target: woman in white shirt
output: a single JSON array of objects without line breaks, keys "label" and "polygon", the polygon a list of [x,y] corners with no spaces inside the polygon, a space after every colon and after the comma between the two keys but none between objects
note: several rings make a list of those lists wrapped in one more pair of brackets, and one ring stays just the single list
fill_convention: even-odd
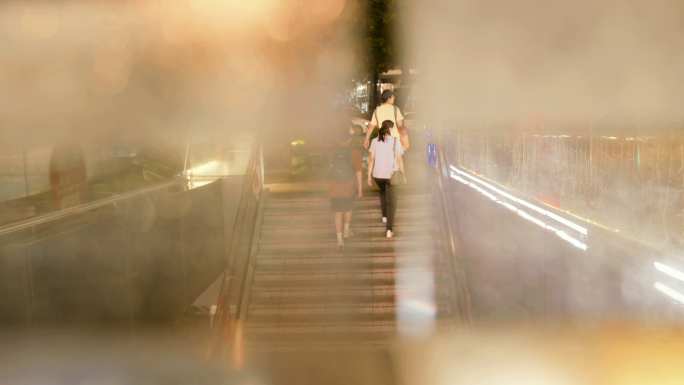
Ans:
[{"label": "woman in white shirt", "polygon": [[370,147],[370,158],[368,164],[368,177],[367,182],[369,186],[372,186],[372,177],[380,189],[380,199],[383,218],[381,220],[387,224],[386,232],[387,238],[392,238],[394,233],[392,228],[397,206],[398,196],[398,186],[391,185],[390,181],[393,172],[398,170],[404,173],[404,167],[402,156],[404,152],[400,140],[395,137],[391,136],[390,131],[394,127],[394,123],[390,120],[385,120],[382,124],[377,137],[372,140]]}]

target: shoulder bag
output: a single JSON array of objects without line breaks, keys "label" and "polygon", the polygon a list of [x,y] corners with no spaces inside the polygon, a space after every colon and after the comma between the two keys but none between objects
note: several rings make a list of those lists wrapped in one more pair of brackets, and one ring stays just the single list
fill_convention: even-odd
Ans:
[{"label": "shoulder bag", "polygon": [[[402,185],[406,183],[406,180],[404,175],[403,172],[397,169],[397,170],[393,172],[391,176],[390,183],[391,185],[396,186]],[[394,170],[394,165],[396,161],[396,143],[397,137],[392,137],[394,138],[393,147],[393,168]],[[397,167],[398,169],[398,165],[397,163]]]}]

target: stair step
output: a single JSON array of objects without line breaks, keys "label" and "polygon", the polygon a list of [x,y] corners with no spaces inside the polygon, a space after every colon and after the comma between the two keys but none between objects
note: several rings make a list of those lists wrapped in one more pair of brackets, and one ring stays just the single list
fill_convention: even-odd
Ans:
[{"label": "stair step", "polygon": [[[248,322],[245,329],[249,339],[253,340],[258,338],[258,335],[265,336],[267,335],[274,339],[278,338],[276,336],[283,338],[288,335],[295,339],[303,335],[318,334],[317,338],[325,339],[326,334],[376,332],[396,333],[398,325],[397,319],[386,319],[352,320],[347,321],[343,320],[334,320],[314,322],[300,322],[294,321],[290,322],[284,321],[263,323],[252,321]],[[452,321],[447,318],[433,320],[435,324],[443,326],[451,325]]]},{"label": "stair step", "polygon": [[336,343],[354,345],[359,342],[368,343],[383,343],[396,337],[395,333],[391,332],[330,332],[326,333],[302,331],[298,333],[274,333],[270,332],[262,333],[251,333],[246,335],[246,341],[250,343],[257,343],[261,342],[272,343],[292,343],[307,344],[312,343],[317,344],[332,343]]},{"label": "stair step", "polygon": [[[291,215],[298,215],[298,216],[324,213],[331,214],[330,205],[326,206],[313,206],[291,207],[286,207],[266,208],[264,211],[263,216],[268,218],[276,216]],[[406,212],[420,212],[433,211],[433,207],[429,201],[421,204],[404,205],[398,204],[396,210],[397,213]],[[381,208],[379,202],[376,204],[363,204],[355,202],[353,206],[353,213],[381,213]]]},{"label": "stair step", "polygon": [[278,303],[250,303],[248,316],[267,315],[289,315],[306,313],[309,314],[332,314],[347,313],[352,314],[356,313],[363,314],[368,314],[394,312],[396,307],[395,301],[393,297],[385,297],[384,301],[360,303],[346,301],[342,302],[328,303],[323,302],[311,303],[302,303],[285,305]]},{"label": "stair step", "polygon": [[247,341],[246,346],[250,352],[263,353],[300,353],[304,352],[309,353],[314,352],[329,353],[352,352],[356,353],[379,352],[385,352],[391,347],[391,336],[388,340],[343,342],[345,341],[330,341],[326,340],[320,341]]},{"label": "stair step", "polygon": [[290,264],[285,260],[274,260],[281,263],[257,263],[256,268],[256,272],[306,272],[329,271],[353,271],[379,269],[398,269],[415,266],[431,266],[436,270],[441,270],[445,266],[439,261],[434,261],[425,258],[419,259],[415,258],[396,262],[396,260],[378,261],[372,262],[365,258],[359,258],[351,261],[341,258],[332,259],[328,258],[308,259],[299,263]]},{"label": "stair step", "polygon": [[[306,233],[311,230],[322,231],[334,231],[334,218],[331,212],[318,218],[300,220],[270,221],[262,224],[261,230],[262,234],[295,233]],[[395,217],[394,226],[399,232],[403,228],[429,228],[436,229],[439,227],[439,223],[435,221],[433,217],[425,216],[423,218],[415,216],[400,218]],[[360,215],[354,214],[352,218],[351,227],[354,232],[359,229],[378,229],[385,228],[386,224],[381,221],[381,213],[371,218],[359,218]]]},{"label": "stair step", "polygon": [[[335,225],[334,218],[331,212],[320,215],[312,215],[311,217],[303,218],[286,219],[274,221],[267,221],[263,223],[261,229],[264,234],[273,234],[280,230],[296,232],[305,232],[312,229],[333,229]],[[440,225],[433,218],[413,213],[409,215],[394,217],[394,226],[398,229],[402,226],[407,226],[412,228],[431,227]],[[388,226],[382,220],[382,214],[379,213],[371,218],[358,214],[354,214],[351,225],[352,229],[367,227],[372,228],[383,227]]]},{"label": "stair step", "polygon": [[349,242],[345,251],[340,251],[326,247],[295,249],[260,249],[257,261],[263,258],[267,259],[272,258],[285,258],[292,260],[306,258],[348,258],[365,257],[369,258],[382,257],[395,257],[393,256],[408,257],[431,256],[440,253],[442,250],[434,245],[426,248],[404,248],[397,250],[396,247],[372,245],[374,247],[365,246],[361,247]]},{"label": "stair step", "polygon": [[[387,266],[362,266],[348,266],[344,267],[334,266],[330,268],[321,268],[319,265],[312,269],[256,269],[254,277],[255,281],[267,281],[276,280],[291,281],[295,280],[304,283],[314,280],[333,280],[356,279],[393,279],[397,276],[415,274],[423,271],[410,266],[405,267]],[[433,268],[433,273],[435,278],[444,278],[442,270]]]},{"label": "stair step", "polygon": [[[321,197],[319,198],[291,199],[268,199],[265,204],[266,209],[281,207],[295,207],[318,206],[330,206],[330,198],[326,197]],[[400,193],[398,200],[399,205],[409,203],[422,203],[434,200],[432,195],[428,194],[412,195],[404,195]],[[365,204],[379,204],[379,196],[377,192],[375,192],[360,198],[355,198],[354,203]]]},{"label": "stair step", "polygon": [[[328,192],[319,192],[308,196],[299,192],[295,195],[288,195],[281,193],[274,193],[269,195],[267,201],[268,203],[287,202],[310,202],[329,201],[329,197]],[[400,191],[399,199],[418,198],[432,198],[433,194],[422,191],[418,192],[414,192],[405,190]],[[379,199],[379,191],[375,190],[370,191],[366,190],[362,198],[356,198],[359,200],[370,201]]]},{"label": "stair step", "polygon": [[[424,285],[405,285],[397,286],[394,279],[356,280],[314,281],[303,283],[299,282],[265,281],[255,283],[252,289],[251,298],[284,298],[307,297],[333,301],[333,299],[385,296],[393,296],[398,292],[409,291],[417,289],[424,290]],[[448,287],[445,281],[437,278],[434,283],[434,292],[439,296],[443,295],[448,296]]]},{"label": "stair step", "polygon": [[[411,240],[431,240],[434,238],[435,230],[422,228],[408,228],[405,226],[394,226],[395,235],[392,240],[386,237],[386,228],[374,228],[373,231],[367,229],[352,229],[356,230],[353,237],[345,239],[345,244],[352,245],[362,242],[375,241],[389,241],[396,240],[400,241]],[[301,234],[273,234],[263,235],[259,238],[261,244],[277,243],[290,244],[288,243],[307,244],[321,242],[335,241],[335,248],[337,240],[334,229],[325,229],[325,232],[313,232]]]},{"label": "stair step", "polygon": [[[375,248],[394,248],[395,252],[424,250],[427,253],[431,253],[437,250],[440,246],[439,240],[434,240],[430,237],[423,238],[404,236],[400,234],[391,239],[382,236],[382,233],[367,240],[356,239],[352,238],[344,241],[347,249],[355,253],[360,253],[364,250],[370,251]],[[337,246],[337,242],[335,238],[325,237],[329,239],[323,239],[315,241],[309,239],[305,242],[299,241],[292,239],[270,243],[268,242],[260,243],[259,250],[260,253],[273,250],[297,250],[315,252],[320,252],[336,250]],[[347,250],[338,252],[343,253]]]},{"label": "stair step", "polygon": [[[358,305],[395,302],[395,293],[383,294],[374,294],[371,289],[370,294],[357,292],[347,293],[342,292],[335,295],[326,291],[320,291],[316,292],[310,291],[306,291],[304,296],[298,295],[299,292],[289,290],[280,293],[265,291],[258,292],[250,298],[250,305],[282,306],[282,307],[302,305],[352,304]],[[444,293],[440,291],[435,294],[436,300],[442,300],[447,298]]]},{"label": "stair step", "polygon": [[[368,304],[395,302],[395,292],[383,293],[375,293],[371,290],[362,291],[358,290],[351,292],[344,292],[301,290],[303,291],[287,290],[281,292],[262,290],[251,296],[250,300],[250,304],[259,305],[280,306],[284,307],[309,304],[353,304],[358,306]],[[441,288],[434,293],[435,301],[449,301],[449,296],[445,288]]]},{"label": "stair step", "polygon": [[[261,238],[276,235],[312,235],[316,234],[335,235],[336,231],[332,216],[328,219],[330,220],[317,222],[309,226],[287,226],[277,227],[271,226],[267,228],[262,228],[261,233]],[[432,237],[439,231],[438,225],[433,221],[426,221],[420,224],[403,221],[403,223],[394,223],[393,227],[396,233],[412,233],[429,232]],[[386,228],[386,224],[378,220],[359,222],[353,220],[350,228],[356,236],[372,233],[380,233],[384,232]]]},{"label": "stair step", "polygon": [[421,255],[410,254],[404,255],[373,256],[359,255],[348,255],[341,253],[329,255],[313,256],[299,258],[295,258],[279,257],[272,255],[265,256],[257,260],[256,269],[276,269],[280,270],[291,269],[314,269],[318,266],[332,267],[337,266],[344,269],[344,266],[376,266],[391,265],[395,266],[398,264],[403,266],[430,263],[437,267],[442,267],[444,260],[441,253]]},{"label": "stair step", "polygon": [[[323,288],[338,286],[356,286],[365,285],[370,286],[378,284],[393,284],[396,280],[397,275],[393,270],[381,271],[376,270],[364,272],[364,271],[349,272],[343,273],[339,272],[331,273],[315,273],[309,272],[299,273],[291,272],[291,274],[275,272],[255,273],[254,281],[255,289],[262,287],[271,287],[275,285],[303,287],[308,286],[313,287],[320,284]],[[446,277],[442,274],[436,274],[432,279],[441,281]],[[412,273],[411,271],[407,271],[404,276]]]},{"label": "stair step", "polygon": [[[330,312],[306,312],[305,309],[298,309],[301,311],[297,312],[274,314],[250,314],[247,319],[248,324],[254,328],[302,327],[317,327],[334,325],[338,326],[355,325],[360,324],[365,325],[369,323],[392,324],[397,323],[397,315],[396,311],[361,313],[363,312],[340,312],[336,313]],[[438,311],[436,319],[448,317],[446,303]]]},{"label": "stair step", "polygon": [[340,251],[329,248],[305,249],[276,249],[260,250],[257,259],[257,266],[261,263],[275,263],[292,264],[313,263],[322,259],[339,260],[357,260],[360,258],[366,258],[372,260],[384,260],[380,258],[395,258],[399,260],[420,260],[421,257],[440,260],[443,258],[439,248],[435,247],[429,248],[409,248],[398,250],[391,247],[356,247],[352,248],[350,244],[346,251]]},{"label": "stair step", "polygon": [[[333,220],[333,213],[329,210],[316,213],[298,213],[270,215],[264,212],[262,228],[267,228],[273,226],[295,227],[297,223],[315,222],[319,221],[328,223]],[[395,223],[410,223],[415,220],[425,221],[425,219],[434,221],[434,217],[433,210],[427,211],[419,211],[397,210],[395,217]],[[352,222],[355,223],[360,220],[364,220],[381,221],[382,215],[379,209],[377,211],[369,212],[354,212]]]},{"label": "stair step", "polygon": [[[378,302],[361,304],[351,303],[324,303],[302,304],[296,304],[284,306],[279,304],[250,304],[248,312],[248,320],[262,321],[261,317],[294,317],[296,316],[305,317],[309,315],[321,316],[328,315],[346,316],[363,315],[391,315],[396,318],[397,307],[396,302]],[[448,313],[448,305],[446,301],[436,303],[438,313]],[[310,318],[311,322],[316,319]]]}]

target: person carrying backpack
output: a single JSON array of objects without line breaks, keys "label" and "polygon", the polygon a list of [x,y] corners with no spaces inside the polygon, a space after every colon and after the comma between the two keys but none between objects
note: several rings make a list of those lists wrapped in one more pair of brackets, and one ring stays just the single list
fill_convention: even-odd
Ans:
[{"label": "person carrying backpack", "polygon": [[404,172],[404,165],[402,157],[404,152],[399,139],[390,135],[390,131],[394,124],[389,120],[385,120],[381,126],[378,137],[373,139],[369,150],[370,154],[368,165],[368,177],[367,182],[369,186],[372,186],[372,177],[380,189],[380,198],[382,214],[383,216],[382,221],[387,224],[386,231],[387,238],[391,238],[394,236],[393,225],[398,199],[399,185],[406,183]]},{"label": "person carrying backpack", "polygon": [[331,179],[329,189],[329,195],[331,202],[331,209],[334,213],[334,220],[337,238],[337,250],[345,250],[344,239],[352,237],[353,233],[350,228],[354,196],[362,198],[362,172],[363,168],[361,152],[348,146],[352,139],[347,130],[342,130],[339,135],[337,140],[337,144],[331,160]]},{"label": "person carrying backpack", "polygon": [[392,129],[390,131],[391,136],[395,137],[401,141],[403,150],[407,150],[409,146],[407,130],[404,126],[404,118],[400,110],[397,106],[394,106],[395,97],[391,90],[384,90],[381,95],[381,101],[383,104],[376,109],[372,115],[370,124],[367,131],[364,146],[367,150],[369,148],[371,136],[375,129],[380,127],[380,123],[388,120],[393,123]]}]

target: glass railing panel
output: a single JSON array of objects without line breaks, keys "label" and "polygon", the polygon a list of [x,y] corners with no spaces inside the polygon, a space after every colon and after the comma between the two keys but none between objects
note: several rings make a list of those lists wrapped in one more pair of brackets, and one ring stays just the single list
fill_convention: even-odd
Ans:
[{"label": "glass railing panel", "polygon": [[681,139],[676,132],[652,130],[648,135],[628,131],[557,131],[543,135],[525,132],[475,132],[461,128],[446,133],[443,145],[448,165],[452,167],[454,216],[463,240],[462,268],[466,270],[476,322],[516,322],[531,325],[541,322],[551,326],[576,321],[587,323],[618,319],[639,322],[666,324],[679,322],[678,298],[683,298],[684,286],[678,277],[683,268],[676,216],[679,212],[676,201],[681,183]]},{"label": "glass railing panel", "polygon": [[3,267],[0,276],[0,318],[12,325],[37,329],[56,326],[106,327],[131,332],[138,325],[153,322],[171,322],[177,319],[207,287],[223,273],[231,240],[243,177],[230,177],[190,190],[182,180],[100,203],[94,207],[82,206],[70,214],[15,228],[0,234],[0,263]]},{"label": "glass railing panel", "polygon": [[170,181],[182,175],[187,142],[173,142],[160,140],[158,144],[151,145],[142,139],[123,141],[116,139],[45,143],[37,142],[28,144],[8,143],[0,145],[0,227],[48,214],[113,197],[143,188]]},{"label": "glass railing panel", "polygon": [[633,238],[654,246],[664,246],[680,252],[684,240],[678,198],[684,179],[682,155],[684,148],[684,136],[670,129],[667,124],[654,125],[647,131],[631,127],[620,129],[572,129],[547,132],[529,132],[518,129],[512,122],[508,130],[460,129],[453,144],[455,153],[452,163],[494,182],[498,185],[525,195],[536,201],[603,227],[626,234]]},{"label": "glass railing panel", "polygon": [[196,188],[212,182],[220,178],[229,176],[244,175],[247,169],[249,161],[253,139],[251,135],[233,136],[229,139],[223,138],[194,138],[189,140],[188,145],[188,157],[186,166],[187,170],[186,174],[189,180],[189,188]]}]

